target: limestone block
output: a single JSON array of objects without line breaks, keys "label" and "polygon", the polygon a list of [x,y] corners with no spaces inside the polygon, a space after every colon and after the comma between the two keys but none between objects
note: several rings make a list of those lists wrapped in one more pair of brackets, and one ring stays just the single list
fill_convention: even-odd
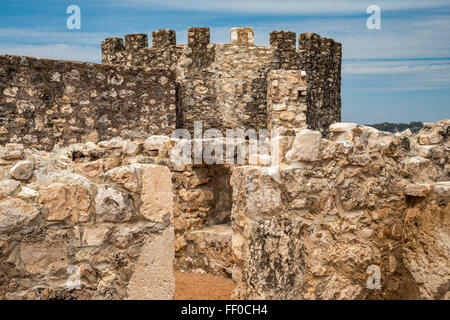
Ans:
[{"label": "limestone block", "polygon": [[13,166],[9,169],[8,173],[15,179],[20,180],[26,180],[30,178],[33,173],[34,165],[31,161],[25,160],[17,162],[14,166]]},{"label": "limestone block", "polygon": [[431,184],[423,183],[419,183],[421,184],[410,184],[406,186],[405,190],[405,194],[416,197],[424,197],[428,195],[430,193],[431,189]]},{"label": "limestone block", "polygon": [[289,163],[300,161],[314,161],[318,160],[318,156],[322,137],[320,132],[307,129],[303,129],[298,132],[295,138],[293,143],[292,148],[286,155],[286,159]]},{"label": "limestone block", "polygon": [[86,227],[83,234],[82,243],[85,246],[98,246],[102,244],[106,237],[109,232],[109,228],[107,227],[97,227],[93,226],[95,227]]},{"label": "limestone block", "polygon": [[134,202],[131,196],[125,193],[119,191],[111,187],[105,185],[98,188],[97,194],[95,199],[95,203],[96,221],[105,221],[114,222],[129,221],[134,214],[135,207]]},{"label": "limestone block", "polygon": [[231,271],[233,263],[233,258],[231,251],[232,230],[230,226],[226,225],[215,225],[213,226],[190,232],[186,235],[187,240],[196,244],[196,254],[203,255],[206,257],[206,261],[205,271],[216,273],[226,273],[231,274]]},{"label": "limestone block", "polygon": [[7,180],[3,180],[0,184],[0,190],[2,190],[5,194],[10,195],[11,195],[18,190],[21,185],[19,181],[14,180],[10,179],[5,179]]},{"label": "limestone block", "polygon": [[80,184],[74,184],[54,183],[45,188],[41,189],[39,200],[39,203],[48,210],[47,220],[52,221],[61,221],[70,217],[72,221],[77,221],[84,222],[89,220],[89,210],[91,202],[91,196],[88,189],[84,186]]},{"label": "limestone block", "polygon": [[332,139],[335,141],[349,140],[353,140],[353,133],[352,129],[356,128],[356,123],[335,123],[331,125],[330,124],[329,130],[332,134]]},{"label": "limestone block", "polygon": [[36,243],[38,244],[23,244],[20,251],[22,260],[28,273],[35,275],[53,274],[59,272],[66,274],[66,270],[68,266],[68,256],[64,246],[45,246],[47,245]]},{"label": "limestone block", "polygon": [[100,178],[103,173],[103,163],[104,163],[103,159],[99,159],[99,160],[87,162],[85,163],[77,163],[75,166],[75,172],[85,176],[94,180],[98,180]]},{"label": "limestone block", "polygon": [[162,149],[165,142],[169,141],[170,139],[169,137],[165,136],[151,136],[146,139],[144,143],[144,149],[147,151],[158,151]]},{"label": "limestone block", "polygon": [[141,203],[140,212],[146,219],[157,222],[169,221],[173,214],[173,207],[174,205],[173,198],[171,174],[168,168],[164,166],[150,165],[141,165],[142,178],[141,199]]},{"label": "limestone block", "polygon": [[253,28],[232,28],[230,32],[230,41],[232,45],[238,45],[245,46],[254,45],[254,37]]},{"label": "limestone block", "polygon": [[38,215],[39,211],[35,208],[22,200],[15,198],[5,198],[0,201],[0,233],[4,233],[13,231],[21,227],[26,225]]},{"label": "limestone block", "polygon": [[132,300],[172,300],[175,292],[175,281],[173,272],[174,248],[174,231],[172,227],[169,227],[160,234],[155,234],[149,237],[142,248],[140,255],[136,263],[135,270],[128,284],[127,291],[127,299]]},{"label": "limestone block", "polygon": [[131,166],[123,166],[121,167],[115,168],[106,172],[106,176],[116,183],[122,184],[124,188],[130,191],[134,192],[138,192],[140,188],[140,176],[138,173],[139,168]]}]

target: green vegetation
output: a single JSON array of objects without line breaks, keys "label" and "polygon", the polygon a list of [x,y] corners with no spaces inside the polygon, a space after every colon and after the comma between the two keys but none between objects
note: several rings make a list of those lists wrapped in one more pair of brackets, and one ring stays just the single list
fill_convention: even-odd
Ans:
[{"label": "green vegetation", "polygon": [[396,132],[400,132],[405,130],[409,128],[410,129],[412,133],[414,133],[418,131],[423,127],[423,123],[422,122],[418,122],[402,123],[393,123],[386,122],[382,123],[374,124],[367,125],[373,127],[379,130],[391,132],[395,133]]}]

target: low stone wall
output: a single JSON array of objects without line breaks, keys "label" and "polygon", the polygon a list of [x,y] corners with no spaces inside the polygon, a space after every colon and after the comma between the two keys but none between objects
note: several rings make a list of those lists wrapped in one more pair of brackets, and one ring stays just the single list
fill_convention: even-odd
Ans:
[{"label": "low stone wall", "polygon": [[65,149],[57,149],[55,153],[26,149],[20,144],[8,144],[0,148],[0,299],[172,299],[175,288],[173,270],[174,248],[174,232],[171,222],[173,211],[173,196],[170,170],[165,166],[139,163],[128,160],[139,152],[142,144],[113,140],[95,144],[73,145]]},{"label": "low stone wall", "polygon": [[[450,120],[427,124],[414,136],[409,131],[393,134],[354,124],[336,123],[329,127],[330,135],[323,139],[321,132],[298,128],[279,130],[282,135],[271,139],[270,145],[279,144],[279,151],[268,155],[245,155],[245,165],[227,163],[181,164],[170,156],[187,145],[199,142],[174,139],[166,136],[152,136],[146,139],[125,140],[117,138],[97,143],[76,144],[49,152],[28,149],[19,144],[7,144],[0,147],[0,285],[0,299],[24,298],[29,299],[69,298],[84,299],[171,298],[174,290],[172,269],[231,275],[236,285],[233,297],[239,299],[399,299],[408,298],[437,299],[448,298],[448,255],[450,180]],[[248,144],[252,141],[203,140],[202,154],[212,146]],[[367,281],[377,267],[380,271],[381,288],[368,288]],[[81,288],[70,288],[71,282],[79,272]],[[224,160],[236,160],[237,154],[232,154]]]},{"label": "low stone wall", "polygon": [[441,299],[450,300],[450,268],[448,268],[448,261],[450,261],[450,243],[449,239],[450,221],[450,181],[444,182],[411,184],[407,186],[406,192],[408,208],[405,215],[405,221],[403,231],[403,241],[404,263],[415,283],[419,284],[418,287],[420,297],[424,299]]},{"label": "low stone wall", "polygon": [[6,55],[0,55],[0,142],[20,143],[28,147],[50,150],[57,144],[67,145],[79,142],[107,140],[115,136],[134,137],[143,137],[153,134],[171,134],[176,127],[176,86],[171,72],[166,69],[104,65],[89,63],[50,60]]},{"label": "low stone wall", "polygon": [[[282,154],[279,167],[244,166],[235,168],[232,175],[233,195],[232,223],[233,231],[232,246],[235,265],[233,276],[236,286],[234,297],[242,299],[394,299],[407,298],[440,299],[448,296],[448,276],[450,271],[448,263],[450,178],[450,120],[425,125],[419,133],[413,135],[409,132],[391,134],[368,127],[337,123],[329,127],[331,134],[328,139],[322,139],[320,132],[305,129],[297,131],[296,135],[280,138]],[[366,282],[371,274],[367,273],[370,266],[379,267],[381,272],[381,289],[369,289]]]}]

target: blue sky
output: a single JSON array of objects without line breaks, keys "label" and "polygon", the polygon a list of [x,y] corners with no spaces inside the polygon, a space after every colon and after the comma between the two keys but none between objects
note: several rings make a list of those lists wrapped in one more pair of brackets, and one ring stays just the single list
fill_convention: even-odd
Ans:
[{"label": "blue sky", "polygon": [[[395,122],[423,121],[430,122],[450,117],[450,0],[417,1],[413,0],[324,0],[320,1],[284,0],[273,1],[259,0],[191,0],[187,1],[175,0],[156,1],[148,0],[90,0],[86,1],[44,0],[0,0],[0,54],[15,54],[60,59],[101,62],[100,43],[104,38],[138,32],[150,33],[154,29],[169,28],[177,31],[177,43],[184,45],[187,41],[186,29],[192,26],[211,26],[211,41],[219,43],[229,43],[229,29],[233,27],[249,26],[255,29],[255,41],[257,45],[268,45],[270,30],[289,30],[298,32],[315,32],[327,37],[331,37],[343,43],[343,66],[342,83],[343,121],[367,124],[386,121]],[[81,8],[81,30],[67,30],[66,25],[66,8],[74,3]],[[366,28],[367,7],[374,4],[381,8],[381,30],[370,30]]]}]

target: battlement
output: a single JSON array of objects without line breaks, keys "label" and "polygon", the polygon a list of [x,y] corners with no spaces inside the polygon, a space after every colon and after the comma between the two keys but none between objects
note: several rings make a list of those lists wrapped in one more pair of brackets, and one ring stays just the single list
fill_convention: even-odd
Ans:
[{"label": "battlement", "polygon": [[270,46],[278,48],[282,50],[296,50],[296,33],[291,31],[272,31],[270,34]]},{"label": "battlement", "polygon": [[[316,51],[320,50],[324,53],[341,57],[341,44],[330,38],[323,37],[314,33],[303,33],[298,35],[298,51],[297,48],[297,37],[295,32],[281,30],[270,32],[270,47],[276,48],[282,51],[297,51],[300,53],[304,51]],[[111,56],[118,53],[123,55],[123,50],[133,54],[138,51],[149,47],[148,35],[143,33],[125,35],[125,46],[122,38],[106,38],[102,43],[103,63],[107,63],[112,60],[115,60]],[[242,28],[232,28],[230,31],[230,42],[227,44],[211,44],[221,46],[228,45],[244,47],[249,46],[255,46],[253,28],[246,27]],[[172,46],[176,46],[176,31],[168,29],[160,29],[152,32],[152,48],[168,48]],[[192,27],[188,29],[188,38],[187,47],[206,46],[210,43],[210,27]]]},{"label": "battlement", "polygon": [[171,45],[176,45],[176,33],[174,30],[164,29],[160,29],[162,30],[153,31],[152,34],[152,46],[155,47],[167,47]]},{"label": "battlement", "polygon": [[231,45],[248,46],[254,46],[254,33],[252,28],[232,28],[230,32],[230,41]]},{"label": "battlement", "polygon": [[175,71],[179,90],[179,101],[177,121],[179,127],[192,129],[194,121],[202,121],[206,127],[214,127],[222,130],[239,126],[254,128],[268,128],[267,105],[267,76],[270,70],[302,70],[306,72],[307,89],[305,99],[308,106],[306,123],[309,128],[319,130],[326,134],[330,123],[340,121],[340,98],[341,44],[331,39],[312,33],[303,33],[298,35],[298,49],[297,45],[297,34],[292,31],[271,31],[270,36],[270,46],[257,46],[254,42],[254,30],[248,27],[230,29],[230,43],[222,44],[211,43],[209,27],[193,27],[188,29],[188,38],[187,45],[176,45],[176,31],[167,29],[152,31],[152,46],[148,47],[148,36],[144,34],[125,35],[125,47],[120,38],[107,38],[102,44],[102,63],[107,64],[116,64],[132,66],[162,67]]},{"label": "battlement", "polygon": [[210,42],[210,28],[208,27],[193,27],[188,29],[188,46],[191,47],[207,46]]}]

